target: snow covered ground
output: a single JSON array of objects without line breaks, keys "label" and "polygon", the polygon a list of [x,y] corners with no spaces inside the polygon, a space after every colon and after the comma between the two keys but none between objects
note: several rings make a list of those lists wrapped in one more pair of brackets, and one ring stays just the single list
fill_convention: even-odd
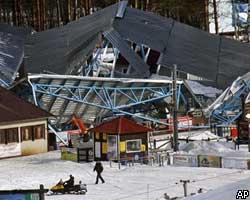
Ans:
[{"label": "snow covered ground", "polygon": [[[240,181],[230,184],[227,185],[211,191],[194,196],[190,196],[185,199],[186,200],[225,200],[223,199],[228,200],[245,199],[250,200],[249,192],[246,191],[249,190],[250,186],[250,179],[246,179],[241,181]],[[242,190],[245,190],[243,193]]]},{"label": "snow covered ground", "polygon": [[61,178],[68,179],[69,174],[74,175],[77,183],[80,179],[89,186],[87,195],[65,195],[47,196],[45,200],[98,200],[105,199],[109,200],[128,199],[142,200],[149,199],[151,200],[162,199],[164,193],[168,193],[172,197],[176,196],[180,197],[183,196],[183,186],[179,183],[180,179],[190,179],[191,183],[188,186],[188,193],[195,192],[200,188],[204,188],[205,191],[212,190],[224,185],[241,180],[246,178],[250,178],[250,171],[226,169],[206,168],[175,167],[171,166],[160,167],[156,166],[137,165],[133,167],[123,167],[120,171],[115,163],[111,168],[108,163],[104,163],[105,169],[103,175],[107,183],[103,184],[95,185],[95,174],[93,168],[94,163],[76,163],[68,161],[64,161],[60,160],[60,152],[56,151],[38,155],[0,160],[0,189],[23,189],[38,188],[40,184],[44,184],[45,188],[49,188],[57,182]]}]

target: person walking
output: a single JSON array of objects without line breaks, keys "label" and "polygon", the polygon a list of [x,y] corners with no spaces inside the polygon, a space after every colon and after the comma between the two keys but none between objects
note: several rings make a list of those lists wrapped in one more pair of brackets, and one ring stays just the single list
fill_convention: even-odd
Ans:
[{"label": "person walking", "polygon": [[93,170],[94,172],[95,170],[97,174],[96,179],[95,185],[96,184],[98,184],[99,179],[103,182],[101,183],[105,183],[105,182],[102,176],[101,177],[101,173],[102,173],[104,168],[103,167],[102,163],[98,161],[97,161]]}]

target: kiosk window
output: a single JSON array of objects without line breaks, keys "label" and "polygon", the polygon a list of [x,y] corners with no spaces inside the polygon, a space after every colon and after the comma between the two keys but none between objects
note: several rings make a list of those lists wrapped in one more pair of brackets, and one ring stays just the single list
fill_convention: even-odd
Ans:
[{"label": "kiosk window", "polygon": [[127,153],[134,152],[140,152],[141,150],[141,143],[142,143],[141,139],[136,139],[138,140],[127,140],[126,143],[126,151]]}]

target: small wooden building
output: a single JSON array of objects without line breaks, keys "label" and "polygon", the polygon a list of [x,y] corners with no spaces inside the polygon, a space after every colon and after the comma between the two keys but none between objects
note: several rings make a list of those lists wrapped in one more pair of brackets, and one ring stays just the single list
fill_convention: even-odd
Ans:
[{"label": "small wooden building", "polygon": [[109,121],[105,122],[89,130],[90,132],[94,133],[94,156],[95,160],[103,160],[101,161],[110,160],[121,161],[121,162],[125,161],[134,160],[140,160],[147,161],[148,153],[148,132],[152,130],[139,124],[132,120],[125,117],[119,117]]},{"label": "small wooden building", "polygon": [[15,156],[28,155],[40,153],[49,151],[48,150],[47,121],[47,120],[51,115],[45,111],[42,110],[34,105],[23,100],[11,92],[1,87],[0,88],[0,158],[12,157]]}]

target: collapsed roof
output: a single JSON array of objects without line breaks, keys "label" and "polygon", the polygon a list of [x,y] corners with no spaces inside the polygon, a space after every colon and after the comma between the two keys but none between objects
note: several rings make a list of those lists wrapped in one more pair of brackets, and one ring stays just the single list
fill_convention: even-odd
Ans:
[{"label": "collapsed roof", "polygon": [[244,99],[247,104],[249,100],[248,94],[249,96],[250,86],[249,88],[250,78],[250,72],[249,72],[244,75],[240,77],[239,77],[225,90],[224,91],[212,104],[205,109],[205,113],[223,125],[226,125],[231,124],[235,121],[241,117],[246,117],[244,111]]},{"label": "collapsed roof", "polygon": [[[40,74],[41,75],[28,75],[29,82],[36,88],[36,101],[41,108],[49,112],[55,116],[52,123],[58,125],[65,123],[71,119],[73,114],[82,119],[84,122],[89,123],[97,122],[105,116],[110,116],[111,112],[118,114],[114,109],[119,107],[119,111],[124,111],[128,113],[130,108],[135,107],[132,96],[136,99],[141,101],[145,100],[148,101],[153,94],[150,88],[156,90],[159,88],[168,88],[172,81],[159,79],[156,80],[152,79],[138,79],[116,78],[92,77],[69,76]],[[40,84],[47,88],[51,85],[53,87],[68,88],[67,91],[57,91],[53,96],[52,94],[38,89]],[[81,97],[84,97],[84,101],[73,100],[75,96],[79,95],[78,91],[75,89],[71,92],[69,88],[77,88],[80,90]],[[129,91],[133,88],[148,88],[150,90],[144,89],[144,96],[141,90],[134,91],[133,94]],[[140,110],[136,111],[133,109],[133,113],[139,114],[134,116],[140,119],[141,115]],[[106,97],[102,90],[108,90],[110,98]],[[112,111],[106,102],[107,100],[112,104]],[[182,82],[178,80],[177,84],[182,84]],[[129,87],[129,90],[125,89]]]},{"label": "collapsed roof", "polygon": [[23,50],[26,37],[29,33],[30,31],[29,29],[14,27],[4,24],[0,24],[0,85],[5,86],[7,86],[13,82],[15,78],[17,72],[22,62],[24,54]]},{"label": "collapsed roof", "polygon": [[30,36],[25,45],[25,64],[28,72],[33,73],[75,74],[86,60],[92,55],[93,51],[100,42],[103,37],[111,43],[122,54],[132,67],[130,77],[144,78],[150,76],[149,67],[140,56],[135,53],[130,47],[128,41],[147,46],[152,49],[158,51],[161,55],[157,62],[162,66],[160,73],[162,76],[165,67],[171,68],[173,64],[177,64],[180,71],[196,75],[217,83],[217,87],[224,88],[232,82],[236,78],[248,72],[250,68],[250,48],[249,44],[245,44],[216,35],[213,35],[203,31],[167,18],[161,17],[149,12],[139,10],[128,7],[126,1],[121,2],[70,23],[65,26],[48,30],[43,32],[36,33]]},{"label": "collapsed roof", "polygon": [[202,84],[196,81],[188,80],[185,81],[185,82],[187,85],[195,95],[202,95],[209,98],[215,98],[223,92],[222,90],[219,90],[216,88],[209,86],[202,85]]}]

